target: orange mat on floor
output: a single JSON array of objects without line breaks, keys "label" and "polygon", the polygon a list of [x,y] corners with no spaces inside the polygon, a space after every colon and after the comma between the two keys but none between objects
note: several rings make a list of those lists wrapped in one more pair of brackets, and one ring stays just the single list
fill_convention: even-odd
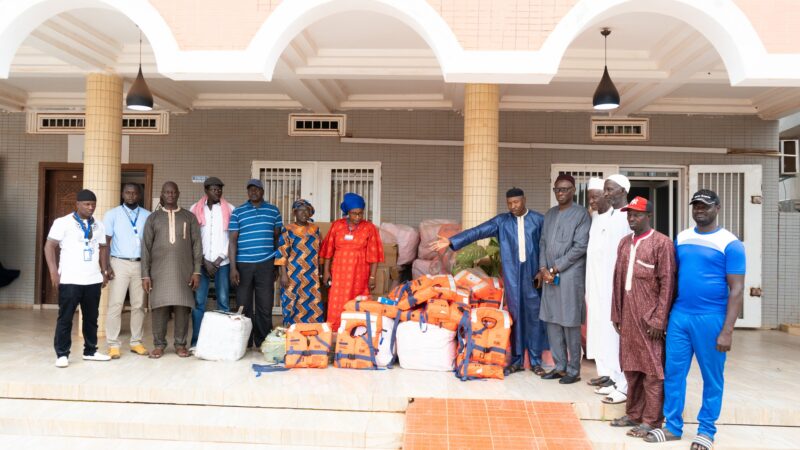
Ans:
[{"label": "orange mat on floor", "polygon": [[538,402],[507,400],[427,399],[417,399],[412,402],[406,412],[406,423],[403,450],[482,450],[486,449],[503,450],[523,449],[528,450],[592,450],[591,445],[571,405],[564,403]]}]

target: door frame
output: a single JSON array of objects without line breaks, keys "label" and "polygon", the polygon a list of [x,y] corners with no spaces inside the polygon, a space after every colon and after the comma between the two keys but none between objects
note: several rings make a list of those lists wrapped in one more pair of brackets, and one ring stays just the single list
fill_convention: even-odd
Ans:
[{"label": "door frame", "polygon": [[[44,264],[43,251],[44,216],[45,212],[46,184],[47,174],[49,171],[64,170],[83,170],[83,163],[55,162],[39,162],[38,175],[37,212],[35,243],[35,264],[34,305],[43,305],[42,300],[42,265]],[[145,173],[145,188],[142,194],[146,209],[151,209],[153,173],[153,164],[131,163],[121,164],[121,171],[141,171]]]}]

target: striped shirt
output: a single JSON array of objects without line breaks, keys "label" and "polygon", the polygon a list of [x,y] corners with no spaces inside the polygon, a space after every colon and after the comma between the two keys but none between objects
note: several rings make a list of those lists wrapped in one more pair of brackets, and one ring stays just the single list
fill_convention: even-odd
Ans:
[{"label": "striped shirt", "polygon": [[280,212],[277,207],[267,202],[262,202],[258,209],[249,201],[234,209],[230,217],[229,232],[238,232],[236,263],[259,263],[274,258],[274,231],[282,228],[283,222]]}]

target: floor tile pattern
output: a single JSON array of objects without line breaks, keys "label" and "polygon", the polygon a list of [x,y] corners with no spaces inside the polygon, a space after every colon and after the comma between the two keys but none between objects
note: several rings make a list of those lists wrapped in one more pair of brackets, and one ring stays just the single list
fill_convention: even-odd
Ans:
[{"label": "floor tile pattern", "polygon": [[571,405],[567,403],[507,400],[447,399],[415,398],[406,411],[406,424],[403,450],[410,450],[523,450],[548,450],[565,449],[574,450],[593,449],[586,434]]}]

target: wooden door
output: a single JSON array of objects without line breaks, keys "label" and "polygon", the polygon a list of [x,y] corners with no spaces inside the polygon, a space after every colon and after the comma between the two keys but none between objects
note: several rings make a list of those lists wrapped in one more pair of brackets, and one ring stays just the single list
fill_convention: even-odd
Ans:
[{"label": "wooden door", "polygon": [[[44,228],[41,237],[42,249],[47,238],[47,234],[55,220],[74,211],[77,192],[83,188],[82,178],[83,174],[82,169],[60,169],[46,171],[45,192],[45,203],[43,222]],[[52,288],[47,265],[45,260],[42,265],[41,279],[41,298],[43,304],[58,304],[57,291]]]}]

